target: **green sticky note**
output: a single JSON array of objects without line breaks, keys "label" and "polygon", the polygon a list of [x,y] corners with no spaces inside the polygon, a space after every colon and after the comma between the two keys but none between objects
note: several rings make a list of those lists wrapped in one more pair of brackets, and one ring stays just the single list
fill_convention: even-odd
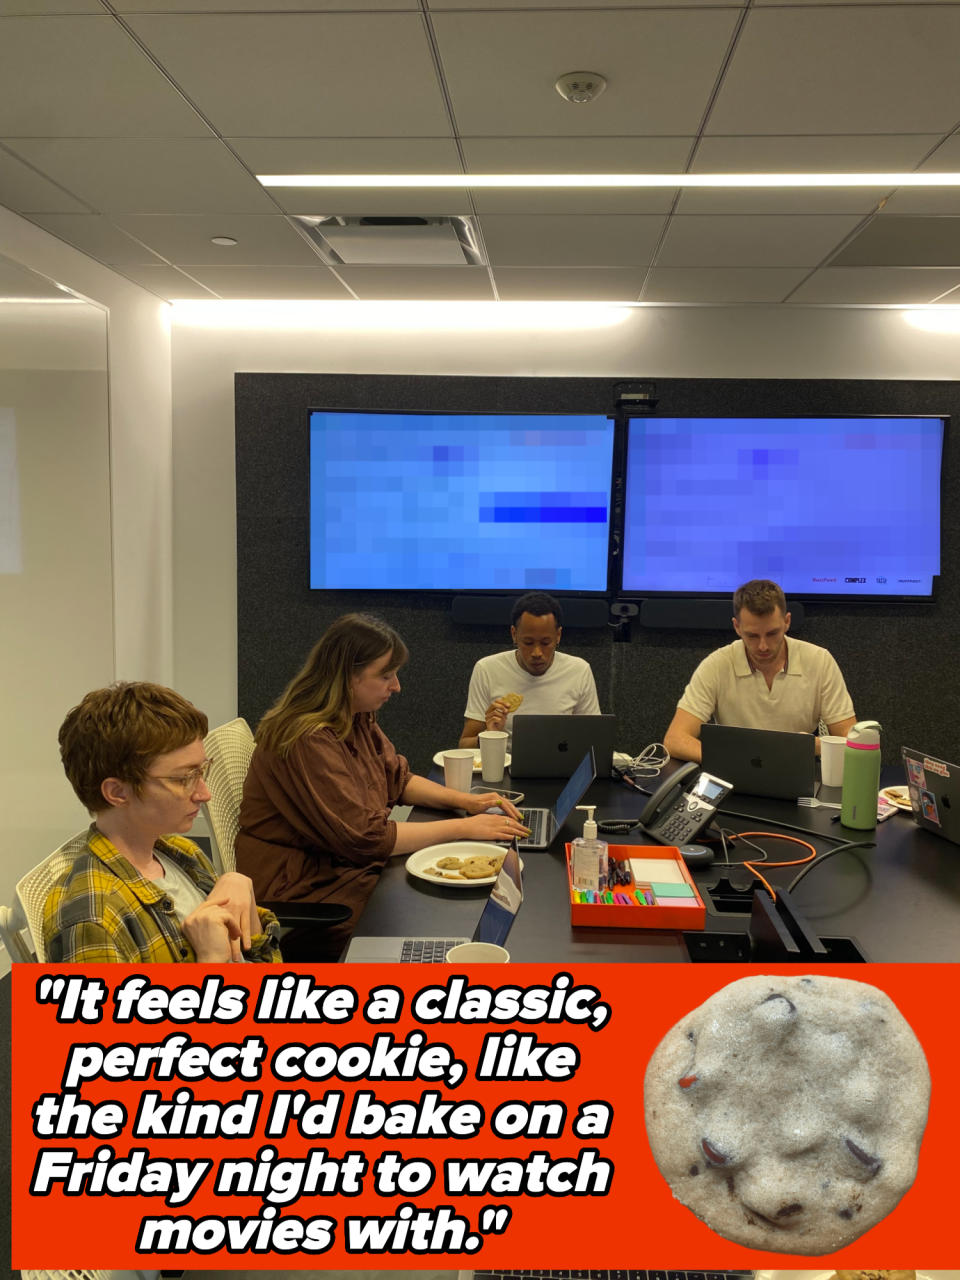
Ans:
[{"label": "green sticky note", "polygon": [[662,896],[674,898],[687,897],[695,897],[694,889],[689,885],[685,883],[683,884],[655,882],[651,886],[658,899]]}]

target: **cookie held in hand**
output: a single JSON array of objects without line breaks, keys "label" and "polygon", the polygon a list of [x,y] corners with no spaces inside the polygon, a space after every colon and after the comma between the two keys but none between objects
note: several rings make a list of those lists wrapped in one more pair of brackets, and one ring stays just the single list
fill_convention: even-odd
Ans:
[{"label": "cookie held in hand", "polygon": [[810,1255],[829,1253],[855,1240],[889,1213],[913,1183],[929,1103],[930,1079],[922,1047],[887,994],[860,982],[824,976],[752,976],[727,985],[682,1019],[663,1039],[648,1063],[644,1092],[646,1128],[654,1158],[676,1197],[721,1236],[756,1249]]}]

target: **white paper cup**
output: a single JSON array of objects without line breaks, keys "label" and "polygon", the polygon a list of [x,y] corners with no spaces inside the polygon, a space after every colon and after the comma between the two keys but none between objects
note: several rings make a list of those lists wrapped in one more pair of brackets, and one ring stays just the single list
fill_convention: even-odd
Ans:
[{"label": "white paper cup", "polygon": [[505,948],[495,944],[473,941],[456,945],[447,952],[445,959],[447,963],[461,964],[484,963],[508,963],[510,958],[509,953]]},{"label": "white paper cup", "polygon": [[471,787],[475,752],[472,748],[459,748],[443,752],[443,761],[445,786],[460,791],[469,791]]},{"label": "white paper cup", "polygon": [[821,781],[824,786],[837,787],[842,786],[844,757],[846,738],[841,736],[822,736],[820,740],[821,746]]},{"label": "white paper cup", "polygon": [[478,733],[478,738],[480,753],[482,778],[484,782],[497,783],[503,779],[508,735],[507,731],[485,730]]}]

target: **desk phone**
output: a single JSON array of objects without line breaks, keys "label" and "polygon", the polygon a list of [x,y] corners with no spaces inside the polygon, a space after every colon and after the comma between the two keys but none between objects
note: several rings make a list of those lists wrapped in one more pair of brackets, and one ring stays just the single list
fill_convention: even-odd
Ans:
[{"label": "desk phone", "polygon": [[692,842],[713,818],[719,804],[733,789],[730,783],[701,769],[695,762],[689,762],[664,782],[652,796],[640,817],[640,825],[652,839],[664,844],[680,845]]}]

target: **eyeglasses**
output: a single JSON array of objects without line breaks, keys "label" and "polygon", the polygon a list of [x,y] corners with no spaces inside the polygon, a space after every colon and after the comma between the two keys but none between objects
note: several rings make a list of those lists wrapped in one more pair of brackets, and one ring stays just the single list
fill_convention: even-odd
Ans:
[{"label": "eyeglasses", "polygon": [[181,775],[146,775],[147,779],[170,782],[185,795],[191,794],[197,787],[201,780],[205,780],[212,762],[208,759]]}]

